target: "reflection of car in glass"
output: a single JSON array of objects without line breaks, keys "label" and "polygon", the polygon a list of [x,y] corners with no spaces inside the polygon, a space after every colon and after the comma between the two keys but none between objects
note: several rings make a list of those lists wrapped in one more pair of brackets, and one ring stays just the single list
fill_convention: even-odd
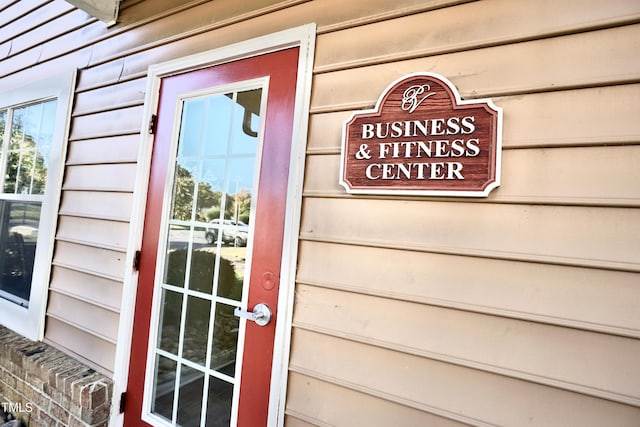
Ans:
[{"label": "reflection of car in glass", "polygon": [[205,232],[205,237],[208,243],[213,245],[217,240],[219,230],[222,230],[222,243],[232,243],[236,246],[246,246],[248,237],[248,225],[240,221],[236,223],[235,221],[226,219],[221,224],[219,219],[211,220]]}]

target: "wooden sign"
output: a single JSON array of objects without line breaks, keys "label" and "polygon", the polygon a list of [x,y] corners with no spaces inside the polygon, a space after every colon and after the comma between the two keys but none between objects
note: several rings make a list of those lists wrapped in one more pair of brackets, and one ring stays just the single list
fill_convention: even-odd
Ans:
[{"label": "wooden sign", "polygon": [[487,99],[467,101],[461,99],[455,87],[444,77],[431,73],[413,73],[393,82],[381,95],[374,109],[356,113],[344,123],[343,134],[340,184],[350,193],[361,194],[386,194],[485,197],[500,184],[502,110]]}]

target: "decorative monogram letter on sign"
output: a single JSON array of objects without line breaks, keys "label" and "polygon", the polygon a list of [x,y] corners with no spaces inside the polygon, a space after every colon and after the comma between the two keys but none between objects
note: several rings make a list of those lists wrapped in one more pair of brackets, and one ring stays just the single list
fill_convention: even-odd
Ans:
[{"label": "decorative monogram letter on sign", "polygon": [[502,110],[487,99],[471,100],[462,100],[453,84],[442,76],[431,73],[414,73],[392,83],[380,96],[375,109],[356,113],[344,123],[343,134],[340,182],[350,194],[390,194],[486,197],[500,182]]}]

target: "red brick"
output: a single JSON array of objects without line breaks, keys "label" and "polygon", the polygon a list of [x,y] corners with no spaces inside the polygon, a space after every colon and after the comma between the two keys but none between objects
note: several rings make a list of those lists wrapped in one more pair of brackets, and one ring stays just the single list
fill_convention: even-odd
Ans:
[{"label": "red brick", "polygon": [[0,326],[0,398],[7,402],[34,405],[34,413],[18,414],[30,427],[65,427],[69,426],[86,427],[107,427],[110,411],[112,389],[113,385],[110,379],[96,372],[70,357],[44,343],[29,341],[11,332]]},{"label": "red brick", "polygon": [[33,413],[28,425],[30,427],[35,424],[36,426],[49,427],[57,427],[58,425],[57,421],[47,413],[41,410],[38,410]]},{"label": "red brick", "polygon": [[57,403],[52,401],[50,411],[51,415],[60,423],[65,426],[69,424],[69,419],[70,415],[68,411]]}]

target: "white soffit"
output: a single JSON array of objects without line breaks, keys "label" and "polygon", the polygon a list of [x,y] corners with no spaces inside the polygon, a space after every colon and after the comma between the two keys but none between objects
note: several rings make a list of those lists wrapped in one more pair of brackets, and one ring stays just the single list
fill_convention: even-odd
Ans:
[{"label": "white soffit", "polygon": [[120,0],[65,0],[69,3],[97,18],[109,26],[115,24],[118,14]]}]

